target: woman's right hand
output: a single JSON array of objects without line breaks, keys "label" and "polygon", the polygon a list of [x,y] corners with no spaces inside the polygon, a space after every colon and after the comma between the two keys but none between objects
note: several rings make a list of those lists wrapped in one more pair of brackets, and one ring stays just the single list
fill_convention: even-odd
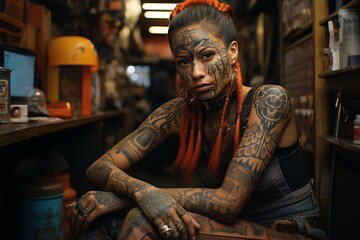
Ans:
[{"label": "woman's right hand", "polygon": [[67,215],[67,219],[69,222],[69,229],[67,235],[67,239],[76,239],[80,234],[82,229],[85,229],[90,226],[92,222],[100,216],[118,211],[130,205],[130,202],[127,200],[119,198],[117,195],[111,192],[97,191],[89,191],[75,201],[71,203],[66,207],[68,208]]},{"label": "woman's right hand", "polygon": [[175,199],[164,190],[149,185],[143,188],[135,194],[136,201],[138,204],[138,206],[146,217],[154,224],[158,232],[159,236],[163,239],[192,239],[195,237],[196,231],[200,229],[200,225]]}]

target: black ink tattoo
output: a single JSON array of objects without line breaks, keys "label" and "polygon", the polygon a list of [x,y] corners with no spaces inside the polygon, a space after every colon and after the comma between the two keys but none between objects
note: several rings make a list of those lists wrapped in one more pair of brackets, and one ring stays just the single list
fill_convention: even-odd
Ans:
[{"label": "black ink tattoo", "polygon": [[[216,83],[212,88],[207,91],[202,93],[198,93],[196,97],[202,100],[213,98],[217,93],[217,91],[223,87],[227,79],[230,79],[230,63],[229,56],[226,49],[218,42],[214,42],[206,32],[198,27],[193,29],[187,29],[181,32],[175,37],[173,39],[172,43],[174,55],[176,58],[180,59],[179,62],[182,63],[182,59],[186,59],[186,61],[195,63],[196,56],[200,51],[204,56],[201,57],[207,74],[214,78]],[[182,69],[181,66],[178,70],[179,77],[184,81],[188,86],[192,78],[191,68]],[[192,64],[190,65],[194,66],[196,65]]]}]

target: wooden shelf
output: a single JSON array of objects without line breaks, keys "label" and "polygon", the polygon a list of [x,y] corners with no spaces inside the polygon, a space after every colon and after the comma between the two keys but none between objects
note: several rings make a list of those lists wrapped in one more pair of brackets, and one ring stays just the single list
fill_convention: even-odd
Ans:
[{"label": "wooden shelf", "polygon": [[352,141],[352,140],[336,137],[328,135],[321,135],[317,137],[319,137],[323,139],[327,142],[338,147],[357,153],[360,153],[360,145],[358,144],[354,144]]},{"label": "wooden shelf", "polygon": [[[330,239],[343,234],[347,229],[356,228],[359,224],[358,219],[354,218],[354,209],[358,209],[358,203],[360,199],[360,195],[350,187],[352,183],[359,181],[360,176],[354,166],[359,166],[360,145],[352,143],[351,125],[351,121],[345,122],[345,114],[341,115],[342,117],[339,122],[339,137],[334,137],[332,134],[335,121],[337,118],[337,112],[334,108],[336,93],[341,91],[352,96],[358,96],[360,90],[358,82],[360,69],[358,65],[337,70],[324,72],[323,55],[322,56],[323,49],[328,47],[329,35],[328,26],[328,22],[337,19],[341,8],[342,9],[356,8],[360,6],[360,0],[353,0],[336,11],[328,14],[329,0],[317,0],[313,1],[314,5],[314,27],[314,55],[315,69],[314,73],[315,81],[315,131],[315,171],[315,181],[316,195],[318,198],[321,209],[322,215],[326,222],[327,234]],[[358,101],[351,99],[347,99],[343,106],[348,110],[358,106]],[[357,238],[349,232],[348,239]],[[344,221],[344,219],[351,219],[351,221]],[[336,209],[342,209],[338,212]],[[347,201],[351,198],[351,202]]]},{"label": "wooden shelf", "polygon": [[318,76],[321,78],[325,78],[335,76],[337,76],[341,74],[353,72],[358,71],[360,70],[360,65],[354,65],[356,66],[348,67],[341,69],[333,71],[324,72],[319,74]]},{"label": "wooden shelf", "polygon": [[[321,20],[319,24],[322,26],[325,26],[329,20],[333,19],[337,17],[340,9],[332,13],[325,18]],[[345,9],[352,8],[360,7],[360,0],[352,0],[352,1],[342,7],[341,8],[341,9]]]},{"label": "wooden shelf", "polygon": [[48,122],[40,121],[31,121],[27,123],[18,123],[0,124],[0,147],[4,146],[18,142],[35,137],[36,137],[76,127],[103,120],[122,116],[125,113],[122,111],[108,111],[104,112],[99,112],[94,114],[90,116],[77,117],[69,119],[60,120]]}]

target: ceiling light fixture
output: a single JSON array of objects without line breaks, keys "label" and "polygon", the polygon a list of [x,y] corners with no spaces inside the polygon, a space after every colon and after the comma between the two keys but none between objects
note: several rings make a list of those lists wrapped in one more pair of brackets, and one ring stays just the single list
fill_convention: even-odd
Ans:
[{"label": "ceiling light fixture", "polygon": [[162,26],[152,26],[149,28],[149,32],[152,34],[167,34],[168,32],[168,27]]},{"label": "ceiling light fixture", "polygon": [[157,19],[169,19],[170,17],[170,13],[172,12],[168,11],[147,11],[144,13],[144,17],[146,18]]},{"label": "ceiling light fixture", "polygon": [[171,10],[169,11],[173,10],[176,5],[176,3],[144,3],[142,6],[143,10]]}]

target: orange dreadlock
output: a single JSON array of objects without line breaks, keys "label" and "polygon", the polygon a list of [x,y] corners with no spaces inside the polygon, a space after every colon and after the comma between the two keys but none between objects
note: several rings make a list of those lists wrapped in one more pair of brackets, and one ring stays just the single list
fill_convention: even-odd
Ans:
[{"label": "orange dreadlock", "polygon": [[170,21],[172,19],[179,13],[185,9],[191,6],[202,4],[206,4],[214,7],[220,11],[227,14],[232,18],[232,15],[231,6],[227,4],[221,2],[217,0],[187,0],[183,2],[178,3],[171,13],[170,17]]}]

